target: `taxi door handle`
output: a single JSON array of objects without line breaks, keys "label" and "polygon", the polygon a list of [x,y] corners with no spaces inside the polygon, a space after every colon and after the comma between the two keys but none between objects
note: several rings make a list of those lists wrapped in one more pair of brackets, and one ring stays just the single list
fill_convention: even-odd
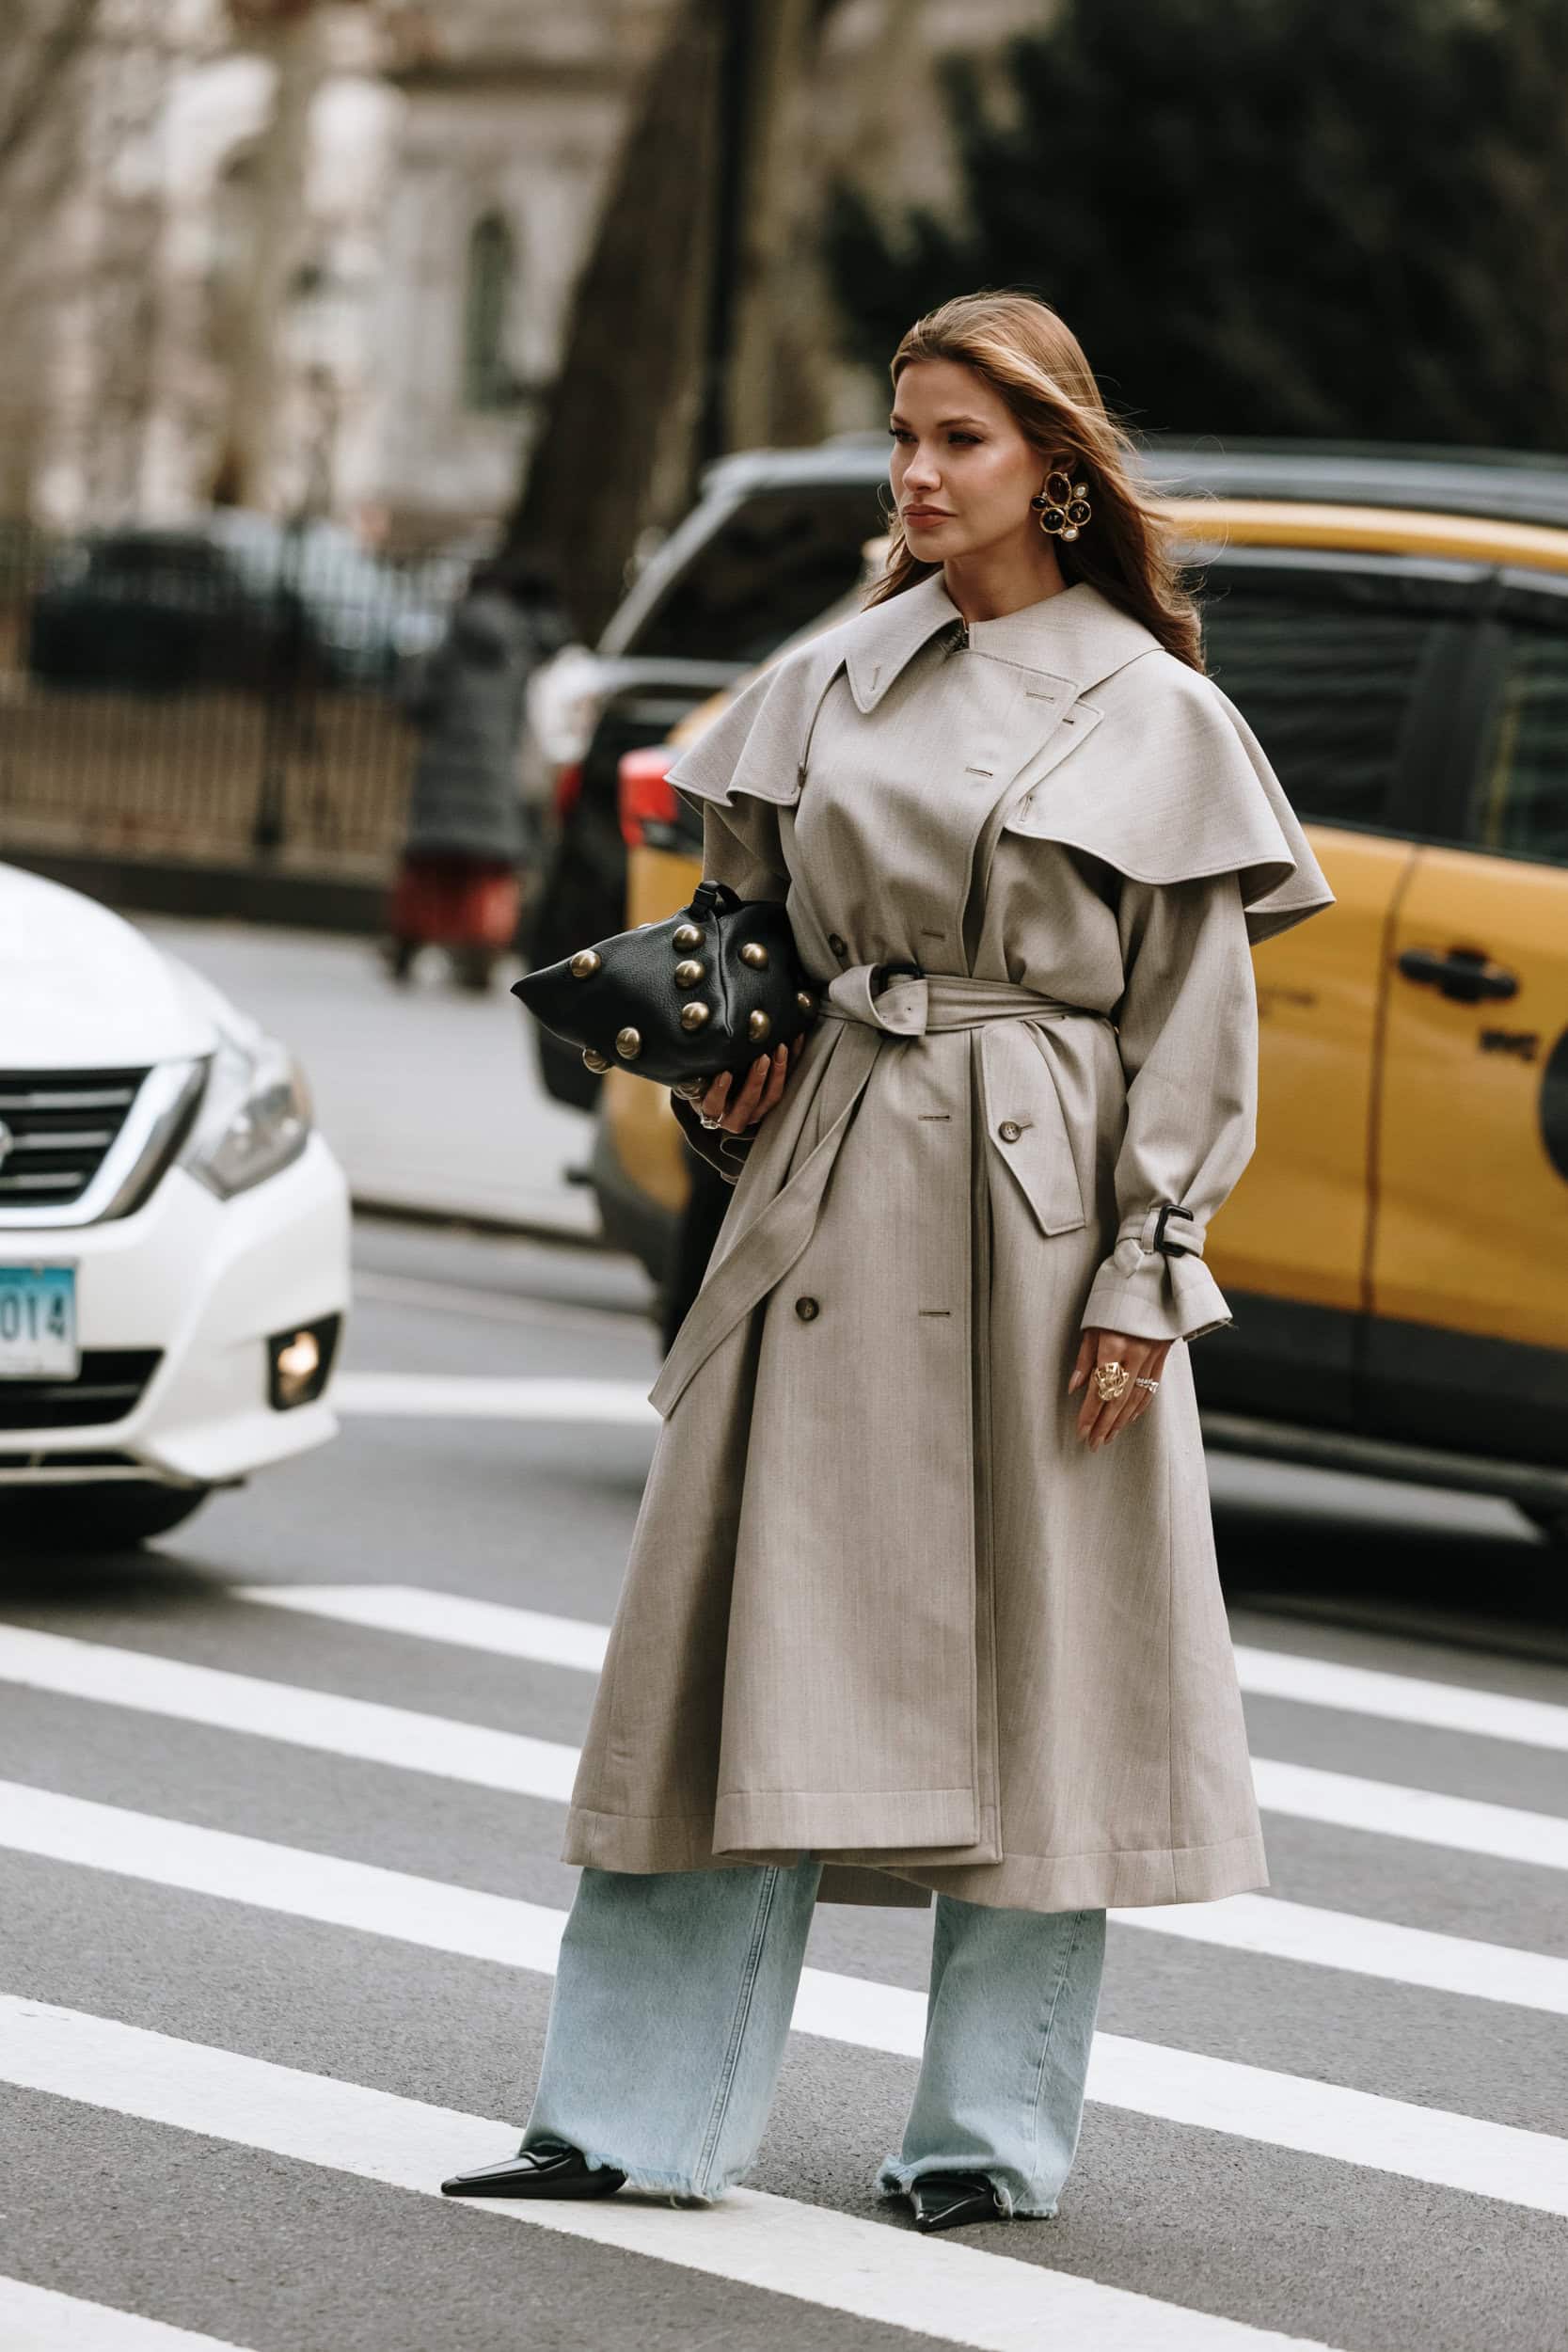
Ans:
[{"label": "taxi door handle", "polygon": [[1456,948],[1444,955],[1418,946],[1400,953],[1397,965],[1403,976],[1423,984],[1433,985],[1446,996],[1463,1003],[1476,1003],[1487,998],[1507,999],[1518,993],[1519,981],[1515,974],[1497,964],[1481,952]]}]

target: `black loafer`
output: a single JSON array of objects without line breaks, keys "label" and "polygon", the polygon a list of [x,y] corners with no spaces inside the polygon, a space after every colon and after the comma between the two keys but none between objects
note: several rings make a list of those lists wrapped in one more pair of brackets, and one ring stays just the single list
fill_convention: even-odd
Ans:
[{"label": "black loafer", "polygon": [[611,2168],[590,2169],[580,2151],[565,2142],[544,2141],[508,2160],[451,2177],[440,2185],[446,2196],[519,2199],[590,2199],[610,2196],[625,2185],[626,2173]]},{"label": "black loafer", "polygon": [[1004,2206],[989,2176],[977,2173],[941,2173],[920,2177],[910,2188],[916,2230],[927,2233],[1004,2217]]}]

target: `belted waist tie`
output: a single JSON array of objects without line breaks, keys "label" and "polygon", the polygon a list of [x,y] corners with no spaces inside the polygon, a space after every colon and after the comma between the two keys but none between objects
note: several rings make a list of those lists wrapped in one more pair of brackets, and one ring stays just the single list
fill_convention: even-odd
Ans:
[{"label": "belted waist tie", "polygon": [[838,974],[819,1000],[819,1011],[826,1017],[862,1024],[899,1039],[973,1029],[995,1021],[1047,1019],[1074,1014],[1101,1020],[1109,1017],[1090,1009],[1072,1005],[1017,984],[953,975],[897,977],[879,991],[874,986],[878,974],[894,967],[862,963]]},{"label": "belted waist tie", "polygon": [[817,1001],[820,1014],[846,1026],[832,1061],[836,1073],[846,1053],[852,1057],[847,1096],[835,1118],[774,1195],[721,1252],[681,1327],[649,1398],[660,1415],[670,1412],[704,1361],[791,1269],[811,1239],[830,1175],[880,1053],[887,1045],[936,1034],[991,1030],[995,1025],[1022,1021],[1036,1023],[1075,1016],[1108,1021],[1107,1015],[1013,983],[953,975],[906,975],[876,987],[883,964],[859,964],[838,974]]}]

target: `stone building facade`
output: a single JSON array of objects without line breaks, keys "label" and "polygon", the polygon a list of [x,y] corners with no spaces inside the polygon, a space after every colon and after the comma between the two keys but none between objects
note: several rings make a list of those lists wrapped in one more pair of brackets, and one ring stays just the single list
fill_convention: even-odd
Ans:
[{"label": "stone building facade", "polygon": [[[375,534],[431,541],[478,532],[511,502],[558,362],[571,303],[626,119],[673,0],[328,0],[286,298],[280,312],[273,458],[260,502],[330,511]],[[225,0],[102,0],[93,42],[50,96],[50,116],[20,157],[0,156],[0,202],[28,229],[0,260],[0,516],[70,525],[131,517],[172,521],[200,510],[222,480],[233,411],[236,319],[251,278],[261,160],[274,107],[275,65],[244,39]],[[945,48],[986,50],[1049,15],[1049,0],[839,0],[826,19],[813,84],[799,93],[787,139],[801,190],[788,267],[806,362],[821,373],[811,411],[837,430],[876,421],[884,389],[839,360],[810,248],[812,191],[842,168],[887,201],[941,196],[949,169],[930,66]]]}]

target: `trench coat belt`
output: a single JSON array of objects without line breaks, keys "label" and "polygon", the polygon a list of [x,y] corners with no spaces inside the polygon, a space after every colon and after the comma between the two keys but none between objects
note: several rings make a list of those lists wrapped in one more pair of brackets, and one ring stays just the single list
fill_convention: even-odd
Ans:
[{"label": "trench coat belt", "polygon": [[876,984],[883,965],[861,964],[839,972],[817,1002],[821,1016],[846,1025],[833,1057],[835,1071],[846,1052],[852,1057],[847,1096],[838,1114],[777,1192],[720,1256],[685,1318],[649,1398],[660,1415],[668,1415],[705,1359],[788,1273],[812,1238],[829,1177],[880,1053],[886,1045],[935,1034],[979,1030],[1008,1021],[1043,1021],[1075,1015],[1104,1020],[1109,1016],[1015,984],[955,975],[902,976],[879,990]]}]

